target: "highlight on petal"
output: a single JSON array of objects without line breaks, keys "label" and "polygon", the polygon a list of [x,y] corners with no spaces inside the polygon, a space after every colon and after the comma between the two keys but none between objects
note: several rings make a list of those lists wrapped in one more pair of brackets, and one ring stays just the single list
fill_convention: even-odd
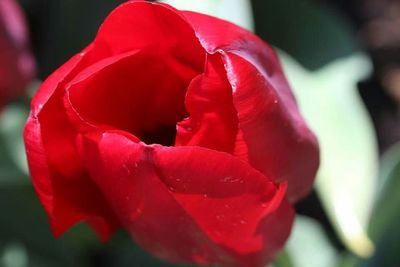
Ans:
[{"label": "highlight on petal", "polygon": [[81,149],[85,163],[93,179],[104,194],[124,226],[138,243],[155,255],[175,262],[219,263],[225,266],[261,266],[271,259],[281,247],[289,234],[293,217],[293,210],[284,198],[285,186],[277,186],[270,182],[265,176],[251,168],[248,164],[228,154],[198,147],[181,147],[169,148],[156,145],[148,146],[116,133],[108,132],[88,135],[82,138]]},{"label": "highlight on petal", "polygon": [[318,145],[315,137],[308,128],[303,120],[299,115],[297,109],[291,111],[284,98],[276,91],[286,84],[276,86],[263,76],[255,66],[240,56],[232,53],[225,53],[225,59],[228,75],[234,90],[233,101],[238,114],[239,125],[242,135],[242,140],[239,140],[246,149],[249,161],[252,166],[277,182],[288,181],[288,197],[289,201],[296,201],[310,191],[314,180],[319,161]]},{"label": "highlight on petal", "polygon": [[[310,191],[319,162],[318,144],[315,137],[311,132],[300,115],[296,102],[284,75],[278,58],[273,49],[248,30],[223,20],[193,12],[184,11],[184,15],[193,26],[201,43],[209,53],[219,53],[223,55],[227,75],[232,89],[234,106],[237,112],[239,125],[235,151],[236,155],[249,161],[251,165],[276,181],[280,182],[285,180],[289,181],[288,196],[290,201],[295,202]],[[206,26],[212,24],[213,28]]]}]

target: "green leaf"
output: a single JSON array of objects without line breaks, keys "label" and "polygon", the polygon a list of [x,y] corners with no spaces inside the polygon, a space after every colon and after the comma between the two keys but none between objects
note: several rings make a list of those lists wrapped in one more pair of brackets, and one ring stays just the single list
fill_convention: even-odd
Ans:
[{"label": "green leaf", "polygon": [[321,164],[317,177],[316,188],[327,213],[344,244],[357,255],[366,257],[372,254],[374,247],[366,233],[367,226],[372,208],[377,181],[377,149],[376,138],[370,118],[358,94],[356,85],[358,81],[370,72],[370,62],[363,54],[356,54],[350,57],[335,61],[319,70],[314,72],[307,71],[292,59],[281,53],[283,65],[299,103],[301,111],[318,138],[321,151]]},{"label": "green leaf", "polygon": [[375,255],[370,259],[362,263],[362,266],[371,267],[377,266],[394,267],[398,267],[400,260],[400,242],[400,227],[399,229],[400,214],[400,146],[399,142],[383,155],[381,162],[380,181],[379,194],[371,218],[369,228],[371,236],[377,245]]},{"label": "green leaf", "polygon": [[[67,266],[81,266],[76,264],[75,251],[71,251],[71,247],[66,247],[63,241],[55,239],[50,232],[50,228],[44,213],[43,209],[39,204],[36,196],[31,185],[21,186],[6,186],[4,185],[0,187],[0,209],[2,213],[0,217],[0,257],[2,257],[0,265],[9,263],[16,254],[25,255],[30,266],[58,266],[62,267]],[[37,265],[33,263],[42,263]]]},{"label": "green leaf", "polygon": [[295,267],[290,256],[286,250],[283,250],[277,257],[274,263],[271,267]]},{"label": "green leaf", "polygon": [[[304,216],[297,216],[291,236],[286,247],[286,253],[289,255],[294,267],[334,267],[336,264],[337,253],[328,239],[324,230],[319,223],[312,219]],[[284,265],[285,267],[292,265]]]},{"label": "green leaf", "polygon": [[322,266],[327,267],[335,267],[337,264],[337,257],[338,253],[328,239],[324,230],[318,222],[308,217],[299,215],[296,218],[294,226],[290,237],[286,245],[285,250],[280,253],[274,263],[272,267],[318,267]]},{"label": "green leaf", "polygon": [[0,258],[0,260],[1,266],[6,267],[28,267],[28,257],[27,252],[25,248],[22,244],[13,242],[13,243],[8,244],[4,249]]},{"label": "green leaf", "polygon": [[360,263],[360,258],[351,253],[346,251],[341,254],[339,258],[337,267],[358,267]]},{"label": "green leaf", "polygon": [[0,114],[0,184],[26,184],[28,181],[28,170],[22,134],[23,130],[28,114],[28,108],[24,105],[15,103],[7,106]]},{"label": "green leaf", "polygon": [[377,200],[374,209],[370,224],[370,230],[371,236],[375,239],[379,239],[393,222],[398,222],[400,219],[400,207],[399,209],[400,200],[400,143],[398,143],[389,150],[382,156],[380,176],[380,183]]},{"label": "green leaf", "polygon": [[38,76],[42,79],[46,78],[51,73],[62,65],[66,60],[86,47],[94,38],[99,27],[107,15],[118,5],[127,0],[109,0],[105,1],[93,0],[49,0],[20,0],[20,1],[32,23],[31,25],[34,32],[32,42],[36,48],[35,55],[40,66]]},{"label": "green leaf", "polygon": [[7,184],[16,184],[25,183],[26,181],[25,177],[18,169],[18,168],[13,161],[10,156],[5,143],[0,136],[0,186]]},{"label": "green leaf", "polygon": [[169,4],[180,10],[189,10],[210,15],[224,19],[230,21],[250,30],[254,30],[254,25],[252,13],[251,4],[249,0],[186,0],[163,0],[162,2]]},{"label": "green leaf", "polygon": [[181,264],[175,264],[164,261],[151,255],[147,252],[145,252],[142,248],[135,244],[133,242],[126,233],[120,233],[108,243],[99,250],[102,254],[106,262],[103,262],[104,266],[123,267],[139,266],[150,267],[196,267],[195,265]]},{"label": "green leaf", "polygon": [[298,60],[304,66],[310,69],[317,69],[321,67],[335,59],[350,55],[359,50],[359,45],[356,36],[356,30],[352,28],[352,25],[340,11],[335,9],[333,5],[329,5],[329,1],[299,0],[252,0],[256,29],[256,33],[269,43],[282,49]]},{"label": "green leaf", "polygon": [[[83,223],[75,226],[57,239],[51,234],[45,213],[36,196],[31,185],[16,186],[0,186],[0,209],[2,213],[0,217],[0,267],[26,267],[8,264],[25,263],[30,267],[67,267],[102,266],[125,267],[137,266],[156,267],[172,267],[176,265],[161,260],[152,256],[136,245],[127,234],[121,231],[116,234],[105,244],[100,242],[91,229]],[[24,257],[18,262],[14,261],[15,257]],[[189,267],[189,265],[182,265],[182,267]]]}]

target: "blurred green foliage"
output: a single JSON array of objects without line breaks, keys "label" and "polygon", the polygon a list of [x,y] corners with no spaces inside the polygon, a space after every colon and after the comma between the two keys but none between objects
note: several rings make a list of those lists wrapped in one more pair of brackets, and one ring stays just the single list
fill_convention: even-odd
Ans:
[{"label": "blurred green foliage", "polygon": [[331,5],[328,5],[327,2],[311,0],[252,0],[255,21],[256,31],[262,38],[273,45],[278,47],[288,53],[309,70],[315,70],[329,63],[335,59],[348,56],[359,50],[359,43],[355,36],[355,31],[343,15]]},{"label": "blurred green foliage", "polygon": [[384,154],[382,158],[380,177],[380,187],[379,193],[370,223],[370,233],[376,244],[376,254],[364,264],[361,266],[366,267],[382,266],[389,267],[398,267],[400,262],[400,229],[399,225],[400,219],[400,144],[397,144]]},{"label": "blurred green foliage", "polygon": [[[106,244],[102,244],[88,227],[82,224],[75,227],[59,239],[55,239],[52,235],[42,207],[38,201],[31,185],[8,186],[2,185],[0,189],[0,209],[3,214],[0,218],[0,267],[17,267],[14,261],[21,261],[20,267],[48,267],[53,266],[62,267],[107,266],[124,267],[138,266],[159,267],[171,267],[176,265],[169,264],[152,257],[135,245],[125,233],[119,232]],[[14,257],[18,260],[9,260]]]},{"label": "blurred green foliage", "polygon": [[321,155],[320,167],[317,175],[316,188],[326,211],[344,244],[357,255],[368,256],[372,253],[373,246],[367,235],[367,226],[375,195],[377,180],[377,172],[378,154],[375,133],[371,120],[357,90],[356,82],[370,73],[370,64],[365,55],[355,54],[350,57],[337,60],[312,73],[308,71],[286,55],[280,53],[283,65],[304,117],[319,140]]},{"label": "blurred green foliage", "polygon": [[43,79],[47,76],[73,55],[77,53],[89,44],[94,37],[99,27],[106,16],[117,6],[126,1],[122,0],[109,0],[105,1],[91,0],[20,0],[21,3],[25,9],[31,24],[33,42],[35,53],[39,62],[39,70],[40,78]]}]

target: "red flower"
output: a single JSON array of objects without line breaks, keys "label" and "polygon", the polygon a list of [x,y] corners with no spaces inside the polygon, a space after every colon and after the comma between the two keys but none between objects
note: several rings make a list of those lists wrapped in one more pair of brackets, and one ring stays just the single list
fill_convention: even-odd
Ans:
[{"label": "red flower", "polygon": [[0,3],[0,108],[8,101],[14,97],[20,95],[30,81],[34,77],[35,71],[35,66],[33,58],[29,50],[28,41],[28,36],[24,18],[22,11],[14,0],[1,0]]},{"label": "red flower", "polygon": [[310,190],[318,164],[318,149],[316,140],[302,119],[275,52],[257,37],[248,31],[228,22],[197,13],[178,11],[167,5],[133,1],[120,5],[105,21],[92,44],[71,59],[46,80],[33,100],[31,114],[25,130],[25,139],[30,168],[35,188],[49,216],[53,231],[57,236],[79,221],[85,221],[105,240],[119,226],[124,227],[139,244],[156,256],[174,262],[216,263],[225,266],[261,266],[272,260],[289,235],[294,213],[291,205]]}]

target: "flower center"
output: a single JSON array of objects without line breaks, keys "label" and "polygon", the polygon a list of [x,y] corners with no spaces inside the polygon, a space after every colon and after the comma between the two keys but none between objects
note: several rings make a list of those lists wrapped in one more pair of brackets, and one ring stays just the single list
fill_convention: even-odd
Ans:
[{"label": "flower center", "polygon": [[166,146],[173,146],[175,142],[176,132],[176,126],[175,124],[173,125],[161,125],[157,128],[151,131],[146,132],[142,132],[140,138],[144,143],[149,144],[160,144]]},{"label": "flower center", "polygon": [[184,61],[169,54],[160,54],[155,51],[145,51],[132,52],[105,59],[91,66],[78,75],[71,83],[68,90],[69,101],[82,119],[88,123],[104,129],[116,129],[126,131],[134,135],[147,144],[160,144],[170,146],[175,144],[176,123],[188,116],[185,107],[185,95],[190,81],[201,72],[202,66],[191,65]]}]

